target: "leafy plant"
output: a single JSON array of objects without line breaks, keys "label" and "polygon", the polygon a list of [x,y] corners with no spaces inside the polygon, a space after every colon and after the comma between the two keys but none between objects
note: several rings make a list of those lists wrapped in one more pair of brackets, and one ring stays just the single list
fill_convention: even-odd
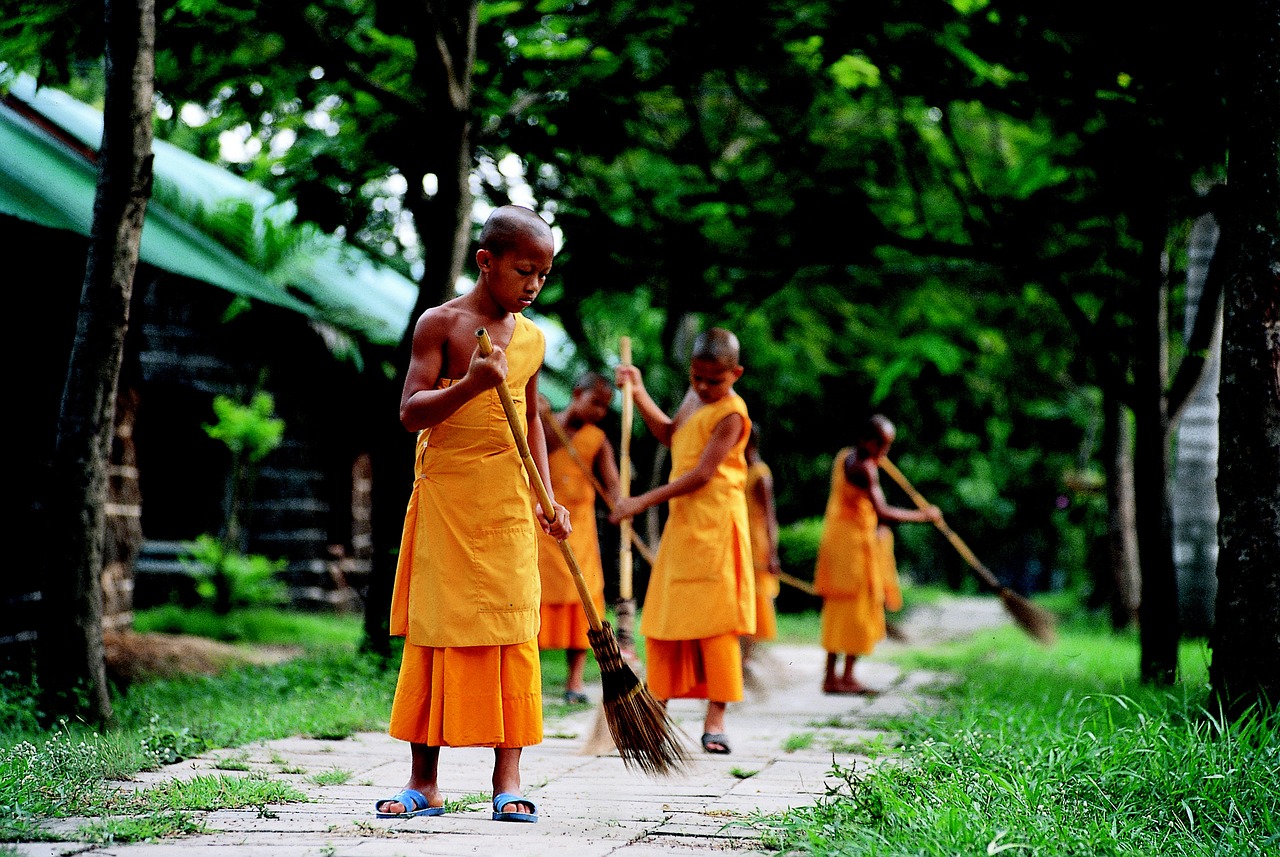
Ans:
[{"label": "leafy plant", "polygon": [[181,561],[197,576],[196,592],[224,615],[237,607],[254,607],[284,603],[287,599],[287,587],[274,576],[286,567],[287,560],[274,560],[259,554],[244,554],[228,549],[226,542],[208,534],[203,534],[187,544]]},{"label": "leafy plant", "polygon": [[220,537],[201,536],[187,548],[207,572],[207,579],[201,582],[201,596],[211,599],[216,611],[225,615],[237,603],[260,604],[278,600],[282,595],[282,588],[270,585],[271,576],[285,564],[256,555],[242,554],[241,509],[251,494],[255,473],[254,465],[283,442],[284,422],[274,416],[274,401],[270,394],[259,391],[245,406],[222,394],[214,398],[213,408],[218,421],[202,426],[209,437],[222,442],[232,454],[232,466],[229,478],[224,529]]},{"label": "leafy plant", "polygon": [[140,742],[143,753],[153,768],[176,763],[195,756],[207,749],[208,745],[204,739],[192,733],[187,726],[175,728],[160,725],[159,714],[152,714]]}]

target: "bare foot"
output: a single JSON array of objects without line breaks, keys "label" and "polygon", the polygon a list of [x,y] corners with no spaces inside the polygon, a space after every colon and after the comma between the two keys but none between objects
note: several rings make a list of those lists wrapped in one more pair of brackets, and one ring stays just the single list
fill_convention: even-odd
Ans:
[{"label": "bare foot", "polygon": [[[536,806],[532,801],[524,799],[514,793],[508,792],[500,792],[493,795],[494,812],[504,814],[513,813],[534,815],[536,818],[537,810]],[[498,807],[497,802],[499,795],[519,797],[515,800],[509,800]],[[506,819],[510,820],[520,820],[527,821],[532,819]]]},{"label": "bare foot", "polygon": [[848,681],[842,680],[832,682],[824,682],[823,689],[824,693],[828,694],[849,695],[877,695],[879,691],[866,686],[855,680]]},{"label": "bare foot", "polygon": [[[426,798],[430,807],[443,807],[444,799],[438,788],[434,786],[417,787],[411,783],[405,787],[419,792]],[[401,814],[410,810],[403,803],[393,800],[382,800],[375,805],[377,812],[393,814]]]}]

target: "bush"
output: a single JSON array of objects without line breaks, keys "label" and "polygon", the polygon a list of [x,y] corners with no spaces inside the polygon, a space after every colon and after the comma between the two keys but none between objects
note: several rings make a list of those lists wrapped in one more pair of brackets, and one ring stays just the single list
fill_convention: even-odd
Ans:
[{"label": "bush", "polygon": [[256,554],[243,554],[229,550],[216,538],[208,533],[185,545],[186,553],[182,560],[197,577],[197,593],[207,602],[217,607],[222,602],[226,608],[270,606],[282,604],[287,600],[287,587],[274,576],[288,564],[286,560],[275,560]]},{"label": "bush", "polygon": [[818,517],[800,520],[779,528],[779,556],[783,569],[794,576],[808,580],[812,580],[823,529],[823,519]]}]

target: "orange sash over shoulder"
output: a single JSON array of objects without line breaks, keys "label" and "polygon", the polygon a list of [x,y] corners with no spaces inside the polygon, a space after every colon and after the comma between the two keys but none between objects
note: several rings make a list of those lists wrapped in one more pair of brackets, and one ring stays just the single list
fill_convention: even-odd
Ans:
[{"label": "orange sash over shoulder", "polygon": [[[391,608],[391,634],[418,646],[443,647],[510,645],[531,640],[538,634],[540,582],[537,566],[537,531],[529,484],[496,388],[474,397],[442,423],[419,432],[416,451],[415,482],[406,514]],[[506,382],[524,430],[526,385],[542,364],[546,342],[540,329],[520,314],[506,353],[509,371]],[[453,382],[441,378],[441,388]]]},{"label": "orange sash over shoulder", "polygon": [[707,485],[689,494],[672,498],[667,521],[648,584],[641,623],[641,634],[659,640],[694,640],[729,634],[745,635],[755,632],[755,592],[745,494],[746,465],[744,452],[751,426],[746,405],[739,395],[733,394],[695,411],[672,436],[672,481],[695,466],[720,421],[733,413],[743,416],[744,431]]}]

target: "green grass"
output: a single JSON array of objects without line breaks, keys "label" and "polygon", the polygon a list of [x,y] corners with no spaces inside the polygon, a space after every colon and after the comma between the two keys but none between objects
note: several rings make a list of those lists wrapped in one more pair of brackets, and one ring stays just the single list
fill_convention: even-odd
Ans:
[{"label": "green grass", "polygon": [[816,734],[812,732],[804,732],[791,735],[783,742],[782,749],[786,752],[791,753],[811,747],[816,739]]},{"label": "green grass", "polygon": [[309,781],[321,786],[336,785],[341,785],[349,782],[354,773],[348,770],[335,768],[327,771],[317,773],[309,777]]},{"label": "green grass", "polygon": [[222,617],[206,608],[185,608],[175,605],[167,605],[134,612],[134,630],[140,633],[186,634],[230,642],[302,646],[321,649],[338,647],[355,649],[361,641],[363,633],[363,617],[350,614],[311,613],[264,608],[242,608]]},{"label": "green grass", "polygon": [[[263,787],[260,777],[202,779],[174,789],[201,789],[203,800],[187,792],[148,792],[145,800],[111,785],[141,772],[188,759],[210,750],[298,735],[338,741],[356,732],[386,730],[398,667],[398,644],[388,663],[357,652],[362,632],[361,617],[258,609],[237,610],[226,616],[169,606],[137,612],[134,629],[146,633],[185,634],[238,643],[297,646],[305,655],[277,665],[233,667],[218,675],[146,679],[112,695],[117,726],[104,735],[68,721],[49,731],[40,726],[36,688],[12,675],[0,676],[0,843],[43,839],[39,820],[80,815],[95,819],[83,833],[95,843],[142,841],[180,834],[193,823],[177,810],[194,802],[213,808],[255,805],[298,799],[300,795],[243,794]],[[542,653],[547,721],[580,709],[559,703],[568,669],[561,651]],[[221,771],[248,771],[247,756],[230,754],[216,765]],[[318,786],[346,782],[351,774],[337,770],[312,777]],[[585,680],[599,681],[598,664],[588,656]],[[485,795],[467,801],[488,802]]]},{"label": "green grass", "polygon": [[795,855],[947,855],[1012,853],[1088,857],[1103,855],[1265,855],[1280,848],[1280,749],[1275,722],[1255,717],[1228,724],[1205,709],[1207,657],[1202,643],[1182,646],[1179,685],[1162,689],[1138,685],[1138,644],[1132,635],[1113,635],[1093,623],[1067,624],[1056,647],[1045,650],[1011,627],[996,634],[895,658],[901,665],[954,673],[963,680],[940,690],[942,703],[935,714],[897,717],[878,723],[902,737],[891,757],[865,775],[834,765],[827,797],[816,806],[757,820],[773,845]]},{"label": "green grass", "polygon": [[[894,655],[900,666],[955,674],[961,682],[939,685],[933,713],[886,718],[873,725],[893,732],[893,747],[839,745],[840,752],[857,749],[877,759],[869,774],[833,766],[829,794],[816,806],[748,821],[765,829],[768,842],[792,855],[877,855],[881,857],[1014,853],[1052,857],[1260,855],[1280,851],[1280,746],[1273,723],[1254,718],[1227,725],[1204,709],[1208,658],[1202,643],[1183,645],[1180,684],[1159,690],[1137,684],[1138,652],[1135,635],[1116,635],[1097,623],[1064,622],[1055,648],[1039,647],[1013,626],[966,642]],[[139,791],[117,787],[138,772],[218,749],[296,735],[337,739],[361,730],[385,730],[398,662],[384,663],[357,653],[358,622],[342,632],[344,643],[311,644],[304,625],[316,616],[264,620],[254,634],[261,643],[300,645],[308,654],[280,665],[237,667],[219,676],[142,680],[114,698],[119,726],[103,736],[70,722],[48,732],[37,728],[34,690],[6,676],[0,682],[0,843],[48,840],[40,820],[80,815],[91,819],[80,835],[95,843],[159,840],[197,830],[190,811],[251,806],[266,816],[270,805],[306,798],[300,791],[257,775],[213,775]],[[555,718],[565,673],[563,653],[543,653],[547,718]],[[817,640],[817,613],[780,617],[798,642]],[[808,730],[787,739],[789,750],[842,740]],[[847,728],[851,723],[835,717],[806,724],[816,730]],[[484,794],[458,800],[452,811],[488,805]],[[588,658],[588,681],[599,679],[594,659]],[[194,627],[178,623],[171,630],[190,634]]]},{"label": "green grass", "polygon": [[105,845],[132,842],[153,842],[168,838],[180,837],[205,832],[204,826],[189,815],[181,812],[165,812],[132,817],[116,818],[106,818],[81,827],[79,831],[79,838],[88,842]]}]

